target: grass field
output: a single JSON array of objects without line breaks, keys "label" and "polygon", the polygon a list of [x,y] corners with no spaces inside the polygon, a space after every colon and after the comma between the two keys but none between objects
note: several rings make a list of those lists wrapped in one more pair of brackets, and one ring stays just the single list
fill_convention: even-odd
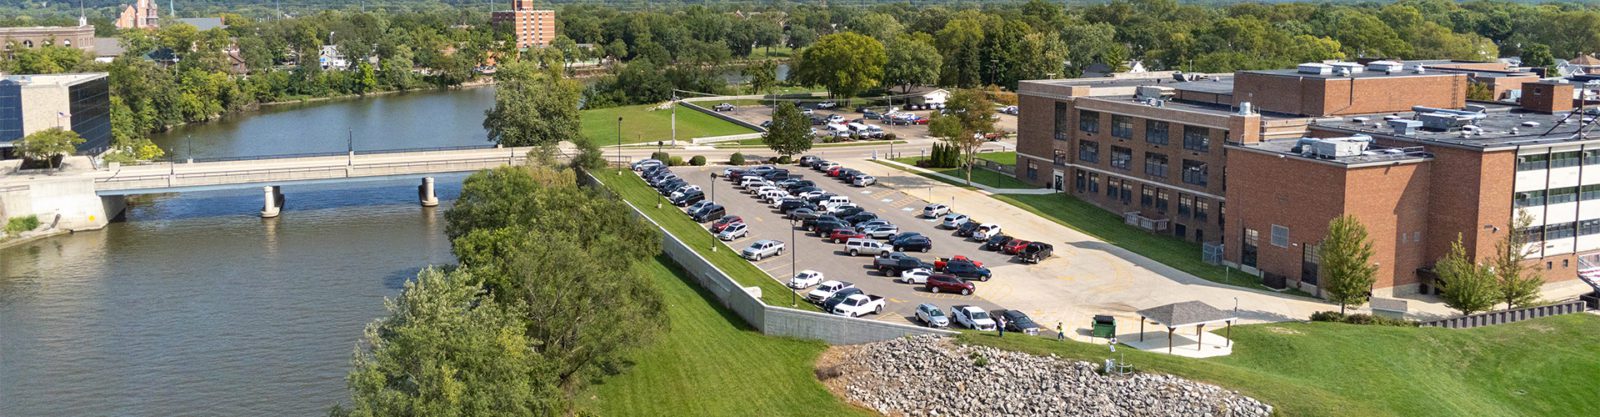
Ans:
[{"label": "grass field", "polygon": [[[672,110],[651,110],[655,105],[636,105],[586,110],[581,111],[581,130],[583,135],[603,146],[616,143],[618,134],[617,117],[622,117],[623,143],[655,142],[672,139]],[[700,137],[754,133],[751,129],[696,111],[681,107],[677,112],[677,138],[682,141]]]},{"label": "grass field", "polygon": [[[1011,176],[979,168],[972,171],[972,183],[997,188],[1005,188],[1012,189],[1019,188],[1024,189],[1039,188],[1019,180]],[[954,181],[933,176],[924,176],[932,179],[958,186],[966,187],[966,172],[961,168],[924,168],[926,169],[954,177],[961,180]],[[893,160],[905,164],[915,166],[919,157],[901,157]]]},{"label": "grass field", "polygon": [[[705,227],[685,216],[680,208],[664,203],[659,209],[655,207],[660,195],[639,177],[627,172],[620,176],[609,170],[596,171],[596,177],[624,199],[632,203],[666,229],[720,268],[743,286],[758,286],[762,288],[763,300],[769,305],[786,306],[791,304],[792,291],[751,263],[738,255],[738,250],[729,247],[712,236]],[[799,303],[797,309],[820,311],[816,306],[808,303]],[[716,244],[718,250],[714,252],[707,249]]]},{"label": "grass field", "polygon": [[990,161],[1003,165],[1011,166],[1016,165],[1017,157],[1016,152],[991,152],[987,153],[978,153],[978,159]]},{"label": "grass field", "polygon": [[[1273,405],[1283,416],[1561,416],[1600,415],[1600,401],[1595,401],[1595,386],[1600,374],[1600,316],[1575,314],[1469,330],[1367,326],[1327,323],[1286,323],[1237,326],[1233,329],[1234,350],[1231,356],[1200,360],[1122,349],[1117,351],[1139,370],[1173,374],[1230,388]],[[960,341],[1040,354],[1052,354],[1099,363],[1112,355],[1104,345],[1030,337],[995,338],[992,334],[966,333]]]},{"label": "grass field", "polygon": [[662,255],[648,270],[664,294],[671,330],[661,339],[632,357],[636,365],[621,375],[606,379],[596,387],[592,406],[605,416],[865,416],[871,414],[844,403],[832,395],[816,380],[812,371],[816,358],[826,347],[823,343],[765,336],[749,328],[733,313],[721,307]]},{"label": "grass field", "polygon": [[[813,144],[812,149],[821,149],[858,146],[887,145],[889,142],[881,141],[856,141],[854,142],[820,143]],[[712,145],[718,148],[757,148],[766,149],[767,147],[760,138],[728,142]],[[908,142],[902,140],[894,140],[894,144],[903,144]]]}]

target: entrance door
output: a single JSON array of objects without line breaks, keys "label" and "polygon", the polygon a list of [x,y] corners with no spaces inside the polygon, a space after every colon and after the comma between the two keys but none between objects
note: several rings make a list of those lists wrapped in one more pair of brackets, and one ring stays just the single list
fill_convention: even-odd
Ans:
[{"label": "entrance door", "polygon": [[1053,189],[1057,192],[1062,192],[1064,188],[1064,173],[1059,170],[1053,170]]}]

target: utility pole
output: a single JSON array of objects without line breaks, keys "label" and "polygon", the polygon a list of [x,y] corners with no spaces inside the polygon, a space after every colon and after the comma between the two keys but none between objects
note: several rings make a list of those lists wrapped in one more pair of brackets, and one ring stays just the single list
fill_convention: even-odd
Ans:
[{"label": "utility pole", "polygon": [[674,94],[672,98],[671,115],[671,136],[672,144],[676,147],[676,109],[679,103],[679,98],[674,90]]},{"label": "utility pole", "polygon": [[622,147],[622,128],[623,116],[618,116],[617,123],[618,128],[617,133],[617,146],[618,168],[618,175],[622,174],[621,168],[623,164]]}]

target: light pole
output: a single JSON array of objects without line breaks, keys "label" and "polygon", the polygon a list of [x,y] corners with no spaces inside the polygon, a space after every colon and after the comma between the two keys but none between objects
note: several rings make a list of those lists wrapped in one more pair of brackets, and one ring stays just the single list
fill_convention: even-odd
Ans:
[{"label": "light pole", "polygon": [[671,138],[672,142],[676,147],[676,109],[679,104],[679,97],[676,96],[676,91],[672,97],[671,116]]},{"label": "light pole", "polygon": [[[793,281],[796,277],[796,264],[799,248],[799,244],[797,239],[795,230],[797,226],[795,219],[791,218],[791,238],[790,243],[796,245],[791,252],[791,280]],[[797,307],[797,293],[791,288],[791,307]]]},{"label": "light pole", "polygon": [[[658,201],[655,208],[659,209],[661,208],[663,195],[660,193],[658,193]],[[658,152],[660,152],[661,143],[662,142],[658,141]]]},{"label": "light pole", "polygon": [[623,164],[622,149],[622,128],[623,116],[618,116],[617,123],[618,128],[617,133],[617,145],[618,167],[617,175],[621,175],[621,168]]},{"label": "light pole", "polygon": [[187,163],[193,163],[192,142],[192,135],[186,135],[186,147]]},{"label": "light pole", "polygon": [[[709,174],[712,181],[710,182],[711,190],[711,200],[714,205],[715,203],[715,194],[717,182],[717,173],[713,171]],[[711,239],[711,244],[710,248],[712,252],[717,252],[716,242],[716,238]]]}]

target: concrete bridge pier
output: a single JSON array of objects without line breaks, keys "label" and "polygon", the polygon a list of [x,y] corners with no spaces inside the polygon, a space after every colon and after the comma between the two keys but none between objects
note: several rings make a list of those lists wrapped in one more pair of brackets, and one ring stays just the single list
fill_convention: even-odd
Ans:
[{"label": "concrete bridge pier", "polygon": [[440,204],[435,193],[434,178],[430,177],[423,177],[421,185],[418,186],[418,191],[420,204],[424,207],[434,207]]},{"label": "concrete bridge pier", "polygon": [[264,189],[264,205],[261,214],[261,218],[273,218],[279,216],[282,207],[285,201],[285,199],[281,192],[281,186],[267,186],[262,188]]}]

